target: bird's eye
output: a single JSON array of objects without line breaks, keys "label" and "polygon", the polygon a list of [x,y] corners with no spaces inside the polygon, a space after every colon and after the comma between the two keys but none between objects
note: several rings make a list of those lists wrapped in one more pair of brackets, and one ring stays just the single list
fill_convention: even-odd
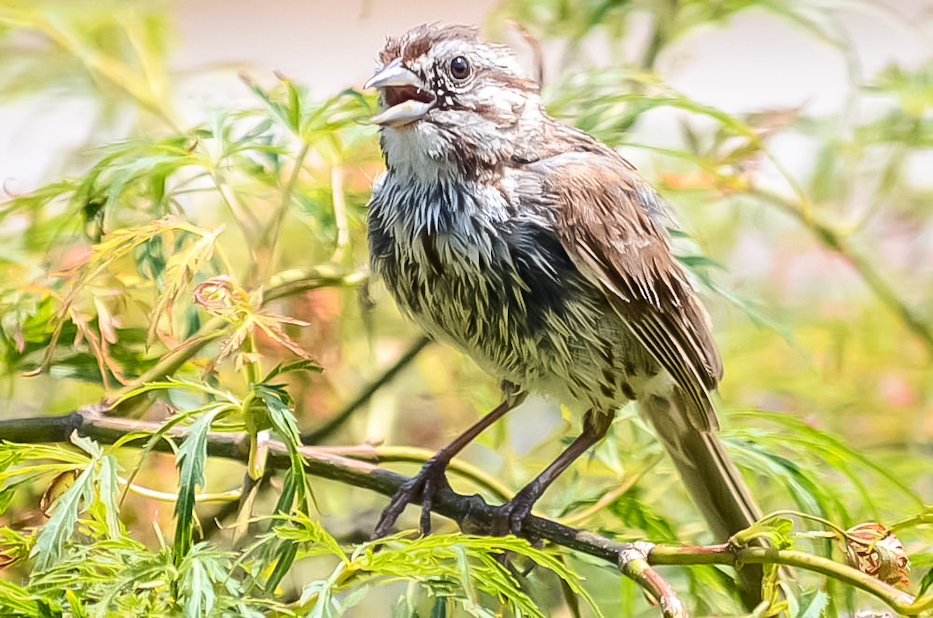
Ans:
[{"label": "bird's eye", "polygon": [[450,72],[453,77],[458,80],[466,79],[470,74],[470,65],[467,59],[463,56],[457,56],[450,62]]}]

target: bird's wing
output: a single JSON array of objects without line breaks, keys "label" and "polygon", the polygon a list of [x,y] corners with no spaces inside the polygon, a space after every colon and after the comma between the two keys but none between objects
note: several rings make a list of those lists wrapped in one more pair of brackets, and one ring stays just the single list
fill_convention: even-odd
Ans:
[{"label": "bird's wing", "polygon": [[707,392],[715,387],[722,375],[722,362],[707,326],[706,317],[680,267],[672,256],[665,232],[657,220],[665,209],[653,190],[622,158],[601,153],[573,153],[540,160],[529,167],[529,171],[536,172],[546,200],[553,204],[560,241],[574,263],[584,276],[601,286],[614,310],[621,316],[634,335],[680,386],[695,404],[690,420],[697,429],[707,431],[718,426]]}]

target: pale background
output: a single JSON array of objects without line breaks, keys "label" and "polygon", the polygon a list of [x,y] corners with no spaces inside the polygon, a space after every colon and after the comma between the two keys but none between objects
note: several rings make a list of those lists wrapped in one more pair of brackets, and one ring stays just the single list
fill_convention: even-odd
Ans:
[{"label": "pale background", "polygon": [[[179,28],[172,64],[178,71],[178,82],[174,85],[182,109],[198,119],[206,107],[253,103],[252,97],[236,76],[240,69],[261,80],[277,69],[296,81],[308,84],[321,99],[348,86],[359,86],[372,72],[374,59],[388,34],[398,34],[419,23],[438,21],[482,24],[496,3],[489,0],[400,2],[387,0],[333,2],[282,0],[188,0],[173,4]],[[720,28],[709,28],[693,34],[660,59],[658,70],[676,87],[690,97],[733,113],[789,106],[804,106],[814,114],[836,110],[848,93],[843,59],[837,52],[785,22],[761,13],[745,12]],[[32,97],[28,102],[0,105],[0,181],[7,192],[22,193],[71,170],[60,154],[85,143],[93,124],[94,103],[50,97],[40,104]],[[929,0],[888,0],[877,4],[887,11],[864,8],[842,9],[837,15],[855,44],[864,74],[870,75],[893,61],[910,68],[930,57],[933,38],[933,3]],[[778,150],[794,172],[807,165],[810,156],[803,143],[795,143]],[[653,141],[663,142],[667,123],[659,121],[641,129],[654,132]]]}]

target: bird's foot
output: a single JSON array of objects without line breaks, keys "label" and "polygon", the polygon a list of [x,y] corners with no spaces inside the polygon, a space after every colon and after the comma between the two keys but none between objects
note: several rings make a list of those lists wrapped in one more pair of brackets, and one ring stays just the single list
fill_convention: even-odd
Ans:
[{"label": "bird's foot", "polygon": [[493,509],[495,514],[489,532],[490,536],[503,536],[510,533],[519,536],[528,536],[523,534],[523,523],[530,514],[536,497],[521,491],[508,502]]},{"label": "bird's foot", "polygon": [[447,465],[446,461],[433,458],[425,463],[419,473],[404,483],[396,492],[391,499],[389,504],[383,511],[376,525],[372,536],[374,540],[388,535],[396,521],[407,505],[413,502],[421,501],[422,509],[420,521],[420,531],[426,535],[431,529],[430,515],[434,497],[446,490],[451,490],[445,475]]}]

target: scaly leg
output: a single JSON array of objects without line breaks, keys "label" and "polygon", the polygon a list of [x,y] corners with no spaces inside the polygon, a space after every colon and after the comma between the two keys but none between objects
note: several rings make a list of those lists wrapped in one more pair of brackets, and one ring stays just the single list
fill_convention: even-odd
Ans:
[{"label": "scaly leg", "polygon": [[408,504],[421,498],[422,508],[420,523],[421,532],[426,533],[430,531],[430,513],[434,495],[449,486],[446,479],[445,472],[449,462],[485,429],[508,412],[519,405],[527,395],[521,392],[515,393],[511,384],[503,384],[504,399],[498,406],[428,460],[418,474],[402,485],[392,497],[389,504],[383,511],[371,537],[377,539],[388,534],[397,519]]},{"label": "scaly leg", "polygon": [[542,472],[515,495],[512,500],[499,507],[501,521],[493,527],[493,534],[505,534],[509,532],[520,534],[523,520],[530,514],[532,507],[552,482],[574,461],[587,450],[602,439],[607,433],[614,417],[610,414],[589,410],[584,417],[583,432]]}]

